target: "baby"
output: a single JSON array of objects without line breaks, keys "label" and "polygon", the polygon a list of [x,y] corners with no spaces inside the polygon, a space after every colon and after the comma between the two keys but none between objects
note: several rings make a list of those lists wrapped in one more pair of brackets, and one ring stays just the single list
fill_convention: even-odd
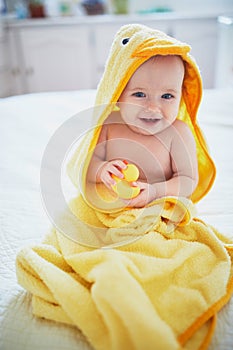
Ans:
[{"label": "baby", "polygon": [[150,58],[141,65],[130,78],[117,103],[119,110],[111,113],[103,124],[96,147],[89,165],[87,176],[88,181],[96,183],[103,183],[110,191],[115,183],[113,175],[123,179],[122,170],[126,168],[125,160],[136,165],[139,169],[139,179],[130,185],[140,187],[140,194],[126,203],[131,207],[143,207],[157,198],[168,196],[177,196],[190,197],[198,183],[198,170],[195,140],[189,127],[182,121],[177,119],[182,95],[182,86],[185,72],[183,59],[179,56],[173,55],[157,55]]}]

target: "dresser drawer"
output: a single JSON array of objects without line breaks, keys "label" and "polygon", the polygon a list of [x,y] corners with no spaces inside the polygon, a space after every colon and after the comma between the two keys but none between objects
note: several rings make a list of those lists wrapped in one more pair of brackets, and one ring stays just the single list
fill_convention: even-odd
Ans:
[{"label": "dresser drawer", "polygon": [[2,70],[0,67],[0,98],[10,96],[12,94],[11,87],[12,87],[11,80],[11,74],[10,69],[6,69]]}]

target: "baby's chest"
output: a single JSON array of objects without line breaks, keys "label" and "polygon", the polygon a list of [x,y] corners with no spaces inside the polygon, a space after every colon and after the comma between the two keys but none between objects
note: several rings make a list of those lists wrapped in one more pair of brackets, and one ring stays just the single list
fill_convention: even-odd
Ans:
[{"label": "baby's chest", "polygon": [[137,165],[139,169],[140,173],[140,179],[145,180],[149,182],[154,182],[156,177],[157,182],[164,179],[170,177],[171,171],[171,164],[170,157],[169,146],[154,137],[153,136],[150,140],[147,135],[147,139],[127,139],[121,138],[108,140],[106,150],[106,156],[107,160],[118,159],[124,159]]}]

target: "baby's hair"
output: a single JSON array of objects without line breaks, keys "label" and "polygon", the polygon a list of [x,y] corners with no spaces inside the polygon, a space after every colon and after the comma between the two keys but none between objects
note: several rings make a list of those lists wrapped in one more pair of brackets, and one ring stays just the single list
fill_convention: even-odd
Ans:
[{"label": "baby's hair", "polygon": [[150,60],[155,61],[159,58],[166,57],[175,57],[181,60],[184,66],[184,70],[185,68],[185,63],[181,56],[179,55],[153,55],[155,56],[151,56],[148,60],[148,61]]}]

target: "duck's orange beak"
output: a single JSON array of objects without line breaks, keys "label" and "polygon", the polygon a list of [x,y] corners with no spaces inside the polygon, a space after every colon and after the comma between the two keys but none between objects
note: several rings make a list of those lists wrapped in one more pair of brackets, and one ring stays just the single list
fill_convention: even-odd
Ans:
[{"label": "duck's orange beak", "polygon": [[176,54],[181,56],[189,52],[191,47],[187,44],[184,48],[184,45],[180,46],[179,44],[175,45],[171,45],[171,41],[169,41],[165,39],[160,40],[162,39],[157,40],[153,37],[146,40],[139,45],[137,47],[134,51],[131,56],[132,58],[137,57],[145,57],[149,58],[155,55],[170,55],[168,54],[176,55]]}]

